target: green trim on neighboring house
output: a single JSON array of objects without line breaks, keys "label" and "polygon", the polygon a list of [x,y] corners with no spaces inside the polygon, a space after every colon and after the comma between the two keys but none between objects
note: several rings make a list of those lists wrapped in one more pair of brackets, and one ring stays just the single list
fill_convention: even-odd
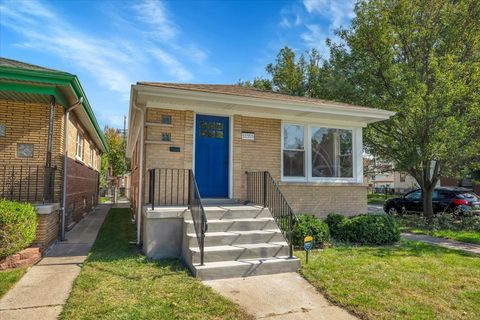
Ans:
[{"label": "green trim on neighboring house", "polygon": [[55,87],[49,86],[50,87],[44,86],[32,85],[21,83],[9,83],[0,81],[0,91],[11,91],[16,92],[36,94],[43,95],[53,95],[59,104],[65,107],[67,106],[66,100],[62,93],[58,91]]},{"label": "green trim on neighboring house", "polygon": [[[4,79],[15,81],[19,83],[8,83],[4,82],[0,83],[0,90],[39,94],[43,94],[54,95],[59,103],[66,109],[69,106],[64,96],[56,86],[65,86],[73,92],[77,98],[83,97],[83,101],[82,105],[97,133],[107,153],[109,149],[102,131],[99,126],[87,97],[77,77],[72,74],[64,72],[52,70],[38,71],[40,70],[21,69],[21,67],[12,67],[0,66],[0,80]],[[41,85],[35,85],[36,82]]]}]

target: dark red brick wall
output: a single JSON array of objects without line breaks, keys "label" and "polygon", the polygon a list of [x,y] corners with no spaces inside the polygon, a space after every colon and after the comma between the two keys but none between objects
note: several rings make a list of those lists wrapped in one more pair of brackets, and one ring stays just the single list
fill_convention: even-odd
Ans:
[{"label": "dark red brick wall", "polygon": [[99,173],[92,168],[79,161],[68,158],[67,186],[66,209],[66,222],[67,228],[82,219],[84,215],[92,211],[94,206],[98,205],[98,195]]}]

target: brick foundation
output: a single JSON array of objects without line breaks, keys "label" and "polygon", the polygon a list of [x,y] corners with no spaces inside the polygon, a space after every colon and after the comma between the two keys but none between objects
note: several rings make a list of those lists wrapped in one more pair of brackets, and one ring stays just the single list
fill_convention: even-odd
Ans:
[{"label": "brick foundation", "polygon": [[33,244],[34,246],[38,246],[42,251],[46,249],[58,239],[59,235],[59,203],[55,204],[43,205],[36,206],[37,212],[37,225],[36,238]]}]

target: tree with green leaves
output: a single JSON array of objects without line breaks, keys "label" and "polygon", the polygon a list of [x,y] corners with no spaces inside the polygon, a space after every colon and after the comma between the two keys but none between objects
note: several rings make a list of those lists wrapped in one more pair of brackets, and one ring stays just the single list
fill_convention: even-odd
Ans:
[{"label": "tree with green leaves", "polygon": [[396,115],[389,120],[367,126],[365,137],[366,145],[372,153],[394,163],[396,170],[406,172],[414,177],[422,189],[424,214],[428,218],[433,217],[432,192],[441,176],[453,176],[480,154],[480,61],[480,3],[475,0],[446,1],[442,0],[381,0],[375,1],[359,1],[355,7],[355,17],[350,28],[338,31],[343,43],[331,45],[332,57],[331,64],[356,87],[357,102],[368,106],[395,111]]},{"label": "tree with green leaves", "polygon": [[285,93],[335,100],[394,111],[396,115],[389,120],[369,125],[365,131],[365,145],[371,153],[384,160],[393,162],[397,171],[407,172],[415,178],[422,189],[424,214],[429,219],[433,216],[432,197],[433,190],[441,176],[455,176],[477,159],[480,151],[480,2],[476,0],[371,0],[357,2],[355,6],[355,16],[350,27],[336,32],[341,39],[339,43],[327,42],[330,48],[330,59],[317,67],[313,64],[302,61],[295,62],[293,51],[285,48],[280,51],[275,64],[267,66],[267,71],[272,77],[272,90]]},{"label": "tree with green leaves", "polygon": [[117,129],[106,127],[104,133],[107,143],[110,149],[107,155],[108,162],[112,168],[112,175],[117,176],[122,175],[128,171],[129,165],[128,160],[125,155],[126,141],[124,141],[123,136],[118,128]]}]

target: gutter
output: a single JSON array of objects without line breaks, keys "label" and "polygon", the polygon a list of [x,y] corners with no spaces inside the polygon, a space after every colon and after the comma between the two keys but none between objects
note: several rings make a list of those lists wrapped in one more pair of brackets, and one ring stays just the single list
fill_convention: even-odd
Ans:
[{"label": "gutter", "polygon": [[144,109],[137,106],[135,101],[132,105],[134,109],[138,110],[140,113],[140,149],[139,179],[138,178],[139,184],[138,190],[137,205],[137,237],[136,244],[139,245],[141,244],[141,223],[142,217],[143,183],[143,176],[144,150]]},{"label": "gutter", "polygon": [[65,122],[64,145],[64,149],[65,153],[64,156],[63,179],[62,201],[61,214],[61,241],[65,241],[65,222],[66,200],[67,187],[68,161],[68,139],[69,119],[69,115],[71,111],[78,107],[82,105],[83,101],[83,97],[80,97],[76,103],[66,109],[65,118]]}]

